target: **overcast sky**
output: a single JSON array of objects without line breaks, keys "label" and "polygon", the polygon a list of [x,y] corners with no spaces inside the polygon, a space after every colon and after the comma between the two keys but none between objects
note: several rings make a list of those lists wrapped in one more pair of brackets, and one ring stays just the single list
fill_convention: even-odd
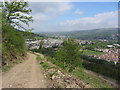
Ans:
[{"label": "overcast sky", "polygon": [[34,22],[32,23],[30,23],[30,27],[34,28],[34,32],[55,32],[68,31],[85,30],[91,29],[108,28],[116,28],[118,25],[118,3],[116,2],[83,2],[55,2],[30,2],[29,5],[29,7],[33,10],[31,15],[33,16]]}]

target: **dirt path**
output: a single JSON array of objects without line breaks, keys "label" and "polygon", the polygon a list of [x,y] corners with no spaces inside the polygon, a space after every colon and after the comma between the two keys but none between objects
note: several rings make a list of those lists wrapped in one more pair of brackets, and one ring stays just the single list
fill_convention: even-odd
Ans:
[{"label": "dirt path", "polygon": [[47,85],[46,81],[47,82],[44,75],[43,76],[42,70],[40,66],[37,62],[36,57],[34,54],[29,54],[31,53],[28,54],[29,56],[28,60],[24,61],[24,62],[17,65],[10,69],[8,72],[4,73],[2,79],[3,79],[2,86],[4,88],[45,88],[47,87],[46,83]]}]

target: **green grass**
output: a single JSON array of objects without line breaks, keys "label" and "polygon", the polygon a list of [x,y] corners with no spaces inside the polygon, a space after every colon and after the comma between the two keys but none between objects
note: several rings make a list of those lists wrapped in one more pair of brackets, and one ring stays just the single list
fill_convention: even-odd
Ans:
[{"label": "green grass", "polygon": [[13,65],[9,65],[5,67],[2,67],[2,71],[5,72],[9,70],[9,69],[13,67]]},{"label": "green grass", "polygon": [[86,83],[88,83],[94,88],[112,88],[109,83],[108,83],[105,81],[101,79],[97,76],[94,76],[90,74],[88,74],[83,71],[81,70],[83,69],[77,69],[73,72],[72,73],[72,74],[78,77],[78,78]]},{"label": "green grass", "polygon": [[[82,81],[86,83],[87,85],[87,83],[90,84],[91,87],[94,88],[112,88],[110,84],[99,77],[91,74],[86,73],[82,70],[84,69],[79,67],[72,72],[69,74],[72,74],[77,77]],[[54,59],[49,58],[51,57],[45,57],[52,62],[52,63],[56,65],[64,71],[67,72],[67,69],[69,69],[69,67],[66,67],[64,70],[62,67],[62,63],[60,62],[58,62]],[[49,74],[51,75],[50,76],[54,75],[56,73],[54,72]]]},{"label": "green grass", "polygon": [[40,65],[46,70],[51,68],[49,64],[46,62],[41,62]]},{"label": "green grass", "polygon": [[41,58],[42,57],[38,56],[37,55],[36,60],[41,60]]},{"label": "green grass", "polygon": [[88,55],[99,55],[106,54],[104,52],[100,52],[89,50],[84,50],[83,54]]},{"label": "green grass", "polygon": [[49,76],[53,77],[51,76],[56,75],[57,75],[57,72],[55,71],[50,73],[49,72]]}]

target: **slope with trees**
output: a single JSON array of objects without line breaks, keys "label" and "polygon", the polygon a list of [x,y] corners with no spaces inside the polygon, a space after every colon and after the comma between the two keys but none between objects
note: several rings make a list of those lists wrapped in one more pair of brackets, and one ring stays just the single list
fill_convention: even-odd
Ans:
[{"label": "slope with trees", "polygon": [[29,21],[32,21],[32,17],[27,15],[32,11],[29,7],[28,9],[28,3],[24,1],[16,2],[18,1],[7,1],[3,3],[2,6],[3,10],[2,8],[2,43],[3,41],[2,45],[2,49],[3,53],[2,52],[3,56],[2,54],[3,61],[2,64],[3,66],[7,65],[17,59],[19,58],[17,57],[22,57],[26,55],[26,47],[24,38],[20,32],[18,30],[19,27],[19,30],[29,30],[25,28],[24,29],[23,24],[29,25]]}]

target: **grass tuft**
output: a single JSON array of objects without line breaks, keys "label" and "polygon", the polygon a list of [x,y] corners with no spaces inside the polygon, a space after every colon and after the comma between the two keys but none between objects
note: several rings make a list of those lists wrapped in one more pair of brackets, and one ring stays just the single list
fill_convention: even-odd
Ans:
[{"label": "grass tuft", "polygon": [[2,71],[5,72],[9,70],[9,69],[13,67],[13,65],[9,65],[5,67],[2,67]]},{"label": "grass tuft", "polygon": [[41,58],[42,57],[38,56],[37,55],[36,60],[41,60]]},{"label": "grass tuft", "polygon": [[41,62],[40,65],[46,70],[51,68],[49,64],[46,62]]}]

